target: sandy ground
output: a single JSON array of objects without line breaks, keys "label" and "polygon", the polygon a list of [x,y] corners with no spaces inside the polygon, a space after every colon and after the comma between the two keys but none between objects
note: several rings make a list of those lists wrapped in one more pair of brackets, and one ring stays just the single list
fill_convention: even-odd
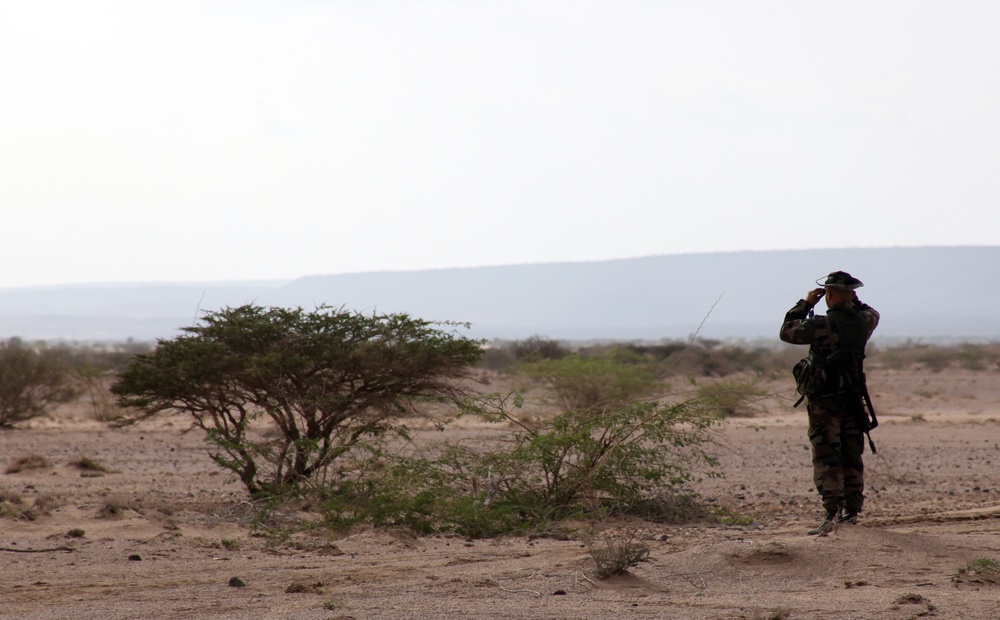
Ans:
[{"label": "sandy ground", "polygon": [[[48,457],[53,466],[0,475],[0,493],[20,497],[23,507],[48,508],[33,521],[7,516],[0,519],[0,618],[295,618],[299,619],[450,618],[788,618],[1000,618],[1000,586],[985,575],[957,575],[970,561],[1000,557],[1000,445],[1000,372],[953,371],[939,373],[869,372],[881,425],[874,434],[880,453],[868,456],[868,504],[861,523],[819,538],[804,535],[822,513],[811,481],[804,412],[791,408],[791,399],[772,400],[757,417],[733,419],[720,433],[724,479],[707,480],[697,487],[706,501],[753,521],[742,525],[703,523],[680,526],[636,522],[621,525],[650,546],[652,560],[619,577],[600,581],[582,537],[466,541],[458,537],[417,538],[400,532],[362,530],[351,534],[296,536],[278,545],[250,528],[241,488],[207,460],[200,436],[181,433],[182,424],[160,423],[123,431],[111,430],[72,411],[0,434],[0,467],[24,454]],[[84,456],[107,466],[108,473],[82,471],[71,464]],[[235,576],[246,586],[230,586]],[[786,395],[789,385],[774,385]]]}]

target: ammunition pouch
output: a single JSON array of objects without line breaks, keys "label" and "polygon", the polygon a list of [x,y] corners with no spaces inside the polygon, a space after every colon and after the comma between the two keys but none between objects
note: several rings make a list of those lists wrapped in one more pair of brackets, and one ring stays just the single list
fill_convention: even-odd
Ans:
[{"label": "ammunition pouch", "polygon": [[876,449],[869,432],[879,425],[868,393],[863,370],[838,367],[844,358],[836,354],[825,358],[815,358],[811,355],[801,360],[793,367],[792,372],[796,382],[796,392],[801,396],[793,406],[797,407],[805,398],[826,397],[833,397],[839,406],[856,416],[863,433],[867,436],[871,452],[876,454]]},{"label": "ammunition pouch", "polygon": [[828,375],[826,371],[825,365],[817,364],[811,357],[800,360],[792,369],[792,373],[796,383],[796,392],[803,397],[812,397],[824,392],[828,382]]}]

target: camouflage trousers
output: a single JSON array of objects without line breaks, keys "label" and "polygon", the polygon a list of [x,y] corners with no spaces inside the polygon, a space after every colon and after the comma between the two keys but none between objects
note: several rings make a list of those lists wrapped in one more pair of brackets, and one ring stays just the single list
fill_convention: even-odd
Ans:
[{"label": "camouflage trousers", "polygon": [[865,438],[857,417],[828,402],[817,403],[810,401],[808,405],[808,435],[812,450],[812,460],[815,485],[821,496],[824,508],[830,513],[844,507],[847,511],[860,512],[864,501],[864,467],[862,457]]}]

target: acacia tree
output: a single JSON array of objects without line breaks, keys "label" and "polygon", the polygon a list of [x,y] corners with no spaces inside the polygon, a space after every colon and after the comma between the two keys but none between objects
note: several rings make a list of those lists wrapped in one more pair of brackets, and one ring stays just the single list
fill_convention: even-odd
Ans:
[{"label": "acacia tree", "polygon": [[[140,411],[127,421],[135,422],[166,410],[189,416],[194,426],[205,431],[214,462],[236,473],[252,495],[271,494],[335,465],[337,459],[365,440],[392,432],[406,432],[401,420],[415,412],[414,405],[421,400],[456,402],[468,393],[457,380],[470,378],[471,367],[482,356],[482,343],[456,333],[456,323],[424,321],[404,314],[367,314],[322,306],[314,311],[249,305],[205,313],[198,326],[184,328],[182,334],[171,340],[160,340],[154,352],[135,357],[112,388],[120,405]],[[265,415],[279,430],[277,438],[266,439],[251,429],[251,422]]]},{"label": "acacia tree", "polygon": [[0,428],[11,428],[14,424],[43,415],[52,407],[58,404],[72,401],[78,394],[71,384],[68,365],[64,351],[53,349],[36,349],[26,346],[16,337],[0,344]]}]

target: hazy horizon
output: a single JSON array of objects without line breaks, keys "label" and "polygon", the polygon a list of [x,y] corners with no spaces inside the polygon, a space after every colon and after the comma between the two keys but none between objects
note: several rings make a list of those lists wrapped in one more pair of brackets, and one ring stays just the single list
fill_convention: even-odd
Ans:
[{"label": "hazy horizon", "polygon": [[542,263],[474,268],[310,275],[277,285],[238,281],[210,284],[203,282],[156,284],[74,286],[0,290],[0,335],[79,340],[167,337],[196,322],[203,312],[248,304],[311,308],[321,305],[349,308],[360,312],[403,313],[429,320],[469,323],[476,338],[523,338],[536,334],[569,340],[683,338],[699,329],[707,338],[776,338],[777,324],[789,308],[831,270],[845,269],[866,283],[858,294],[884,314],[877,338],[988,339],[1000,338],[995,316],[1000,312],[1000,292],[981,283],[991,279],[1000,260],[1000,246],[891,248],[727,252],[644,257],[604,261]]},{"label": "hazy horizon", "polygon": [[970,248],[1000,248],[1000,244],[990,245],[969,244],[967,245],[942,245],[850,247],[846,246],[799,248],[781,248],[754,250],[731,250],[673,253],[663,253],[639,256],[627,256],[605,259],[558,260],[540,262],[523,262],[499,264],[467,265],[453,267],[405,268],[342,272],[306,273],[286,278],[262,279],[258,278],[221,280],[147,280],[125,281],[100,281],[13,286],[0,286],[0,290],[39,289],[63,289],[86,288],[97,286],[111,288],[150,285],[180,286],[189,285],[235,285],[282,286],[304,278],[319,276],[337,276],[366,275],[484,269],[509,267],[601,263],[636,260],[650,258],[726,254],[826,251],[842,251],[899,249]]}]

